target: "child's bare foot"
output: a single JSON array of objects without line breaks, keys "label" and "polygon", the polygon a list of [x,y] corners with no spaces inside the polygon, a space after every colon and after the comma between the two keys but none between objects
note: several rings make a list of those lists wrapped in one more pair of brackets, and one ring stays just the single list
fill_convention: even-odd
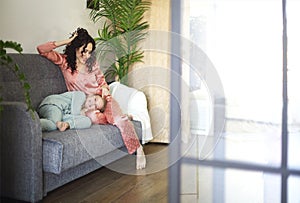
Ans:
[{"label": "child's bare foot", "polygon": [[142,169],[146,167],[146,158],[144,153],[143,148],[141,145],[137,150],[136,166],[136,169]]},{"label": "child's bare foot", "polygon": [[69,123],[60,121],[56,122],[56,124],[57,128],[61,131],[64,131],[69,128]]}]

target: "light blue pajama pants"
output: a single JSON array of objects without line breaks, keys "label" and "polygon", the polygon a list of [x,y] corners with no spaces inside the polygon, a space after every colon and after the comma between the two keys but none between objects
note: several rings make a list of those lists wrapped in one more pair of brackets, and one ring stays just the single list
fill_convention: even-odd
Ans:
[{"label": "light blue pajama pants", "polygon": [[58,121],[68,122],[70,126],[70,129],[78,129],[89,128],[91,125],[91,121],[88,117],[81,115],[79,115],[63,114],[62,110],[58,107],[54,105],[45,105],[40,108],[39,108],[38,112],[40,117],[41,127],[42,125],[42,131],[52,131],[57,129],[56,124],[57,120]]}]

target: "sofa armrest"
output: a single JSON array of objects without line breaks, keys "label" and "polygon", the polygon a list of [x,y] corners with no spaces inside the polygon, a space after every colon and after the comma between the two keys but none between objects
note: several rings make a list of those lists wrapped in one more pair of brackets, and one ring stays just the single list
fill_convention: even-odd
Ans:
[{"label": "sofa armrest", "polygon": [[39,118],[36,112],[29,112],[25,103],[21,102],[2,102],[3,110],[0,114],[0,135],[1,157],[1,196],[27,201],[34,202],[42,199],[43,195],[43,184],[42,161],[42,133]]}]

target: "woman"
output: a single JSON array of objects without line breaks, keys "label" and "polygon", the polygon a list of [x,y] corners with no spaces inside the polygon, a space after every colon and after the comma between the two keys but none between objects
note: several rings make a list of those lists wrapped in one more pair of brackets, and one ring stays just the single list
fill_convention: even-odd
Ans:
[{"label": "woman", "polygon": [[[84,28],[78,28],[69,39],[58,41],[49,42],[38,46],[37,49],[40,54],[59,66],[65,79],[66,85],[69,91],[83,91],[86,95],[97,94],[105,98],[109,95],[109,87],[101,70],[96,60],[91,55],[95,48],[95,41]],[[129,154],[136,152],[137,153],[136,166],[137,169],[143,169],[146,165],[146,160],[142,145],[141,145],[134,129],[133,124],[126,119],[124,119],[124,115],[121,113],[120,108],[116,101],[112,98],[107,102],[107,106],[111,106],[111,108],[105,108],[106,115],[110,115],[107,120],[110,124],[116,125],[121,131],[122,137]],[[97,121],[97,118],[102,121],[103,117],[96,112],[92,117],[93,118],[93,123],[102,123]],[[66,46],[63,54],[54,51],[54,49],[62,46]]]}]

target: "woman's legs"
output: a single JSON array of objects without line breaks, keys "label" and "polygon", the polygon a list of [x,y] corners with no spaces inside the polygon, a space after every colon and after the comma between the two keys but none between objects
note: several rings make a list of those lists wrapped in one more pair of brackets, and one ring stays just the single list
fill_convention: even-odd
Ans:
[{"label": "woman's legs", "polygon": [[144,153],[143,148],[139,141],[138,137],[135,131],[134,126],[131,121],[129,121],[128,117],[122,113],[122,111],[119,106],[117,102],[112,98],[109,102],[108,100],[104,113],[108,122],[118,127],[121,133],[122,137],[122,138],[127,149],[129,154],[131,154],[135,152],[137,152],[136,166],[137,169],[141,169],[145,168],[146,164],[146,158]]},{"label": "woman's legs", "polygon": [[146,164],[146,158],[144,153],[143,148],[139,141],[138,137],[136,133],[133,125],[132,122],[129,121],[127,116],[116,116],[114,125],[116,125],[119,129],[121,132],[122,137],[129,154],[131,154],[135,152],[137,153],[136,165],[136,169],[141,169],[145,168]]}]

